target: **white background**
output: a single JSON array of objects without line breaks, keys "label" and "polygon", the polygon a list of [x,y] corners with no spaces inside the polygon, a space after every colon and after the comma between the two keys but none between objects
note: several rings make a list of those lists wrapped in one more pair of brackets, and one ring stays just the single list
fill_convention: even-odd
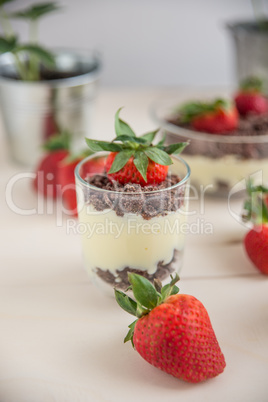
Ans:
[{"label": "white background", "polygon": [[[57,2],[63,6],[61,11],[46,17],[40,24],[40,40],[48,46],[65,46],[97,49],[101,52],[103,60],[103,69],[102,86],[144,86],[213,85],[232,85],[235,80],[235,71],[233,63],[232,43],[226,27],[226,22],[241,19],[251,19],[254,15],[251,0],[61,0]],[[18,0],[7,5],[8,10],[22,8],[34,2],[27,0]],[[15,25],[16,29],[26,40],[27,34],[27,25],[22,21],[16,20]],[[40,4],[46,0],[33,1]]]}]

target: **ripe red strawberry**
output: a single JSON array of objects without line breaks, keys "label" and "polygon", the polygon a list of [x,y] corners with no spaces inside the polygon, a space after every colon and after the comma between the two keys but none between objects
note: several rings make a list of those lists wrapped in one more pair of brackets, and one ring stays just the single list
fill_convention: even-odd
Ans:
[{"label": "ripe red strawberry", "polygon": [[115,115],[115,124],[116,138],[111,142],[101,141],[86,139],[87,144],[92,152],[105,151],[109,151],[110,153],[107,158],[106,165],[106,171],[109,179],[112,181],[114,180],[122,184],[131,183],[138,183],[142,185],[158,184],[165,180],[168,172],[168,168],[173,162],[169,155],[181,153],[188,143],[180,143],[172,144],[168,146],[164,146],[164,138],[154,146],[152,143],[158,131],[149,132],[139,137],[138,138],[130,126],[119,118],[120,108]]},{"label": "ripe red strawberry", "polygon": [[189,123],[195,130],[203,132],[219,134],[226,134],[231,131],[237,128],[238,124],[238,113],[236,107],[230,102],[220,99],[214,100],[216,101],[206,103],[204,102],[192,102],[185,104],[179,109],[180,119],[181,123]]},{"label": "ripe red strawberry", "polygon": [[[127,162],[123,168],[118,171],[114,173],[108,174],[109,180],[114,180],[122,184],[129,183],[135,183],[139,184],[143,186],[148,185],[156,185],[164,181],[167,175],[168,171],[168,166],[164,166],[157,163],[149,159],[146,175],[147,181],[144,180],[141,174],[136,167],[134,163],[134,157],[132,156]],[[109,172],[111,168],[115,158],[118,153],[114,152],[109,154],[106,161],[106,171]]]},{"label": "ripe red strawberry", "polygon": [[59,192],[58,169],[59,164],[69,153],[69,135],[66,133],[62,133],[62,134],[51,137],[50,138],[45,145],[44,148],[47,152],[42,158],[39,163],[36,170],[36,176],[33,182],[33,186],[36,191],[40,192],[43,196],[52,198],[56,199]]},{"label": "ripe red strawberry", "polygon": [[249,182],[247,190],[250,198],[245,201],[244,208],[246,212],[243,216],[244,221],[250,221],[253,223],[253,227],[246,235],[244,239],[244,247],[249,258],[255,266],[257,268],[264,274],[268,275],[268,208],[267,199],[268,189],[264,186],[253,186],[252,182]]},{"label": "ripe red strawberry", "polygon": [[[65,207],[70,215],[77,216],[77,204],[75,186],[75,178],[74,171],[77,164],[85,157],[90,155],[90,152],[84,151],[78,155],[71,157],[69,156],[63,160],[61,162],[58,167],[58,181],[61,188],[62,196]],[[104,158],[100,158],[88,161],[83,167],[85,172],[81,175],[84,177],[88,174],[98,174],[104,172]]]},{"label": "ripe red strawberry", "polygon": [[268,101],[267,97],[263,94],[263,81],[256,77],[250,77],[242,82],[240,88],[239,92],[235,95],[234,99],[238,110],[241,115],[245,115],[252,114],[260,115],[268,113]]},{"label": "ripe red strawberry", "polygon": [[255,266],[264,274],[268,275],[268,225],[260,225],[255,227],[246,234],[244,241],[245,248],[248,256]]},{"label": "ripe red strawberry", "polygon": [[129,281],[136,301],[129,297],[121,291],[115,290],[116,301],[127,312],[138,317],[129,327],[130,329],[124,341],[130,340],[137,351],[147,362],[173,376],[188,382],[197,383],[216,376],[224,371],[226,364],[214,332],[207,312],[202,303],[192,296],[183,294],[177,294],[179,290],[175,284],[179,279],[177,275],[168,285],[161,287],[161,283],[156,282],[154,287],[146,278],[136,274],[129,274]]}]

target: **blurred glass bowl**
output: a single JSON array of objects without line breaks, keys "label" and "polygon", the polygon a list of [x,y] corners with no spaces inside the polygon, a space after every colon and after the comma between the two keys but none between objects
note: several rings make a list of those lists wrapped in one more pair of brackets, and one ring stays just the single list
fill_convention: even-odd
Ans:
[{"label": "blurred glass bowl", "polygon": [[[173,122],[176,115],[176,110],[182,103],[193,100],[204,100],[205,96],[178,96],[165,97],[155,102],[150,108],[151,117],[166,134],[166,145],[173,143],[184,141],[189,141],[189,144],[183,152],[183,157],[190,166],[192,173],[192,183],[202,192],[205,188],[207,193],[218,196],[227,196],[232,189],[243,187],[246,179],[252,175],[261,177],[261,181],[268,179],[268,130],[266,135],[235,135],[231,134],[225,135],[212,134],[194,131],[190,129],[178,126]],[[251,117],[256,120],[256,124],[258,124],[258,117]],[[268,127],[268,115],[267,117],[267,129]]]}]

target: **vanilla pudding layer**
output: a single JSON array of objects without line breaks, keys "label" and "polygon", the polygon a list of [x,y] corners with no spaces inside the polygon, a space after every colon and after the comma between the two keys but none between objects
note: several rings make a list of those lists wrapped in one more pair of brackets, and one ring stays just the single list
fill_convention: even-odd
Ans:
[{"label": "vanilla pudding layer", "polygon": [[268,158],[264,159],[240,159],[233,155],[228,155],[216,159],[205,156],[197,155],[184,155],[184,157],[191,167],[192,175],[192,181],[202,185],[205,187],[213,185],[210,190],[215,191],[215,186],[222,184],[230,189],[242,180],[255,173],[261,171],[264,178],[268,178]]},{"label": "vanilla pudding layer", "polygon": [[164,281],[174,271],[178,271],[181,267],[185,234],[187,232],[186,221],[189,187],[187,181],[180,183],[181,172],[187,170],[179,159],[174,158],[174,163],[170,168],[170,172],[166,179],[159,185],[142,187],[138,184],[127,183],[123,185],[116,184],[116,189],[106,175],[95,175],[88,178],[88,186],[83,185],[78,189],[77,194],[80,228],[81,233],[85,268],[92,280],[95,284],[125,289],[129,286],[128,277],[128,272],[137,272],[152,281],[156,278]]},{"label": "vanilla pudding layer", "polygon": [[158,216],[146,221],[140,214],[126,214],[122,217],[117,215],[114,210],[97,211],[90,205],[85,205],[79,214],[79,219],[85,229],[82,238],[83,250],[86,268],[89,274],[94,276],[97,270],[108,271],[115,276],[126,268],[142,271],[146,271],[149,275],[153,275],[157,271],[159,262],[163,265],[169,264],[173,259],[175,250],[182,252],[184,245],[185,229],[186,219],[185,212],[181,209],[175,212],[169,212],[164,216]]}]

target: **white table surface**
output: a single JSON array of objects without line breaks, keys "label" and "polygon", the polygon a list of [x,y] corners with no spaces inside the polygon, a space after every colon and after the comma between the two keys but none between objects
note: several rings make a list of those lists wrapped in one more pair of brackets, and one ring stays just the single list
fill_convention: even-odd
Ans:
[{"label": "white table surface", "polygon": [[[190,223],[212,224],[213,234],[190,234],[187,239],[184,263],[179,286],[182,293],[189,293],[198,298],[207,308],[218,340],[226,359],[227,366],[224,372],[216,378],[200,384],[189,384],[174,378],[149,365],[133,350],[130,344],[123,344],[123,339],[132,318],[117,306],[115,300],[103,296],[89,281],[83,268],[79,235],[67,232],[71,222],[64,216],[60,227],[56,223],[56,205],[51,206],[53,213],[22,215],[15,212],[14,207],[29,209],[37,206],[37,198],[26,179],[18,180],[13,188],[13,205],[7,205],[5,194],[7,186],[13,176],[25,170],[9,161],[3,134],[0,135],[0,182],[1,190],[0,213],[0,287],[0,402],[99,402],[174,401],[194,402],[198,401],[215,402],[268,402],[268,278],[260,274],[247,259],[241,242],[246,230],[230,214],[226,200],[205,199],[203,211],[200,201],[191,201],[190,209],[193,213]],[[147,89],[107,89],[101,91],[97,102],[94,137],[102,139],[112,138],[114,114],[118,107],[125,106],[121,116],[139,133],[156,127],[148,116],[148,105],[163,91]],[[241,205],[241,199],[232,203],[232,208],[239,212]]]}]

